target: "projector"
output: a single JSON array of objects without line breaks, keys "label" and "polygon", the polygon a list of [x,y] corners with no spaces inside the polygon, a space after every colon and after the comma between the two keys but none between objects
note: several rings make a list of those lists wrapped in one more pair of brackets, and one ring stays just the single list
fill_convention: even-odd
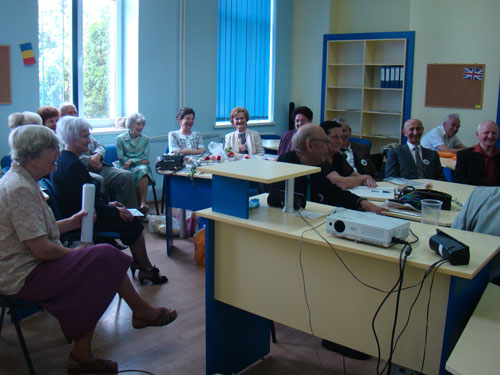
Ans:
[{"label": "projector", "polygon": [[351,210],[343,208],[336,208],[331,211],[326,220],[326,231],[327,233],[361,242],[364,242],[380,246],[388,247],[392,245],[392,238],[397,238],[401,239],[408,236],[410,223],[405,220],[380,215],[370,212],[366,212]]}]

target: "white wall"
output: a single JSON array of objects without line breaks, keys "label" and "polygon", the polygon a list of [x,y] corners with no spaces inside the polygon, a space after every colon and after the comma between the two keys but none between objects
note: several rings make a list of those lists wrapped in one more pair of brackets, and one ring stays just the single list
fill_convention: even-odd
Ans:
[{"label": "white wall", "polygon": [[[474,132],[478,123],[486,119],[496,120],[497,112],[500,72],[500,58],[498,17],[500,13],[500,0],[478,0],[473,3],[473,11],[470,10],[471,3],[464,0],[411,0],[410,29],[416,30],[414,76],[412,102],[412,116],[419,117],[423,122],[426,130],[430,130],[435,124],[441,123],[446,114],[456,112],[461,115],[462,126],[458,134],[466,146],[478,143]],[[483,98],[483,106],[482,110],[424,107],[425,94],[426,66],[430,63],[486,63],[485,72]]]},{"label": "white wall", "polygon": [[[7,123],[8,114],[15,112],[31,111],[36,112],[39,106],[38,63],[38,23],[36,22],[38,15],[37,0],[18,0],[14,1],[0,0],[0,45],[10,45],[10,51],[12,98],[12,104],[0,104],[0,127],[3,135],[0,139],[0,157],[9,153],[8,140],[9,129]],[[24,66],[19,44],[31,42],[37,63],[32,65]]]},{"label": "white wall", "polygon": [[321,115],[321,92],[322,70],[323,40],[323,35],[329,33],[330,14],[331,10],[330,5],[330,0],[317,0],[313,1],[303,0],[295,0],[293,8],[292,57],[291,101],[295,102],[296,106],[308,106],[313,112],[313,122],[319,123]]}]

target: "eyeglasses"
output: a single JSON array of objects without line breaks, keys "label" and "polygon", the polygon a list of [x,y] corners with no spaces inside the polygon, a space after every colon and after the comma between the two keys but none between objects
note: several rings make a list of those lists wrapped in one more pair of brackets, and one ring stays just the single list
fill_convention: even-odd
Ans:
[{"label": "eyeglasses", "polygon": [[325,142],[326,145],[328,145],[329,141],[329,137],[325,137],[327,138],[311,138],[311,139],[316,141]]}]

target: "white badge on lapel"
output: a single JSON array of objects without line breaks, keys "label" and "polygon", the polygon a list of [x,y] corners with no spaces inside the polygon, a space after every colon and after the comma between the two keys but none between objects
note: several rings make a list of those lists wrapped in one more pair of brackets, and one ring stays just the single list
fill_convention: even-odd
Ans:
[{"label": "white badge on lapel", "polygon": [[422,162],[424,163],[422,164],[429,165],[430,164],[429,160],[425,159],[424,158]]},{"label": "white badge on lapel", "polygon": [[367,166],[368,163],[366,159],[363,159],[360,161],[363,166]]}]

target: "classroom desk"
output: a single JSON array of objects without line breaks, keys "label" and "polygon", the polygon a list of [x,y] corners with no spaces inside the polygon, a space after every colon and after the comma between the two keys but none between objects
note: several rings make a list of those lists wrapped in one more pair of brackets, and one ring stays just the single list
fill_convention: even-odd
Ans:
[{"label": "classroom desk", "polygon": [[173,247],[172,222],[172,207],[195,211],[206,208],[211,206],[212,187],[212,175],[205,173],[196,173],[193,180],[190,179],[187,172],[160,171],[156,170],[159,174],[163,175],[165,184],[164,199],[165,203],[166,227],[166,251],[169,256]]},{"label": "classroom desk", "polygon": [[487,287],[473,314],[463,332],[448,360],[446,364],[446,370],[455,375],[486,375],[498,373],[500,366],[500,287],[491,283]]},{"label": "classroom desk", "polygon": [[448,168],[453,171],[455,170],[456,164],[457,161],[453,159],[440,157],[440,161],[442,166],[446,168]]},{"label": "classroom desk", "polygon": [[[375,356],[377,351],[370,320],[385,294],[363,286],[350,275],[330,248],[315,232],[305,230],[309,228],[298,215],[266,206],[267,193],[259,196],[261,207],[250,211],[248,220],[215,212],[211,209],[199,210],[198,215],[209,219],[206,241],[206,373],[237,373],[269,353],[270,347],[269,331],[270,320],[275,321]],[[488,282],[488,264],[500,247],[500,237],[449,229],[445,231],[471,247],[471,263],[467,266],[443,265],[436,274],[431,296],[429,326],[424,373],[431,374],[444,373],[444,364],[474,306]],[[337,238],[325,233],[324,218],[308,219],[326,237],[349,268],[366,283],[389,291],[398,276],[399,245],[388,249]],[[408,326],[401,338],[393,357],[393,363],[412,369],[420,369],[424,345],[425,319],[430,280],[427,280],[415,306]],[[428,237],[434,233],[434,228],[425,224],[411,223],[411,228],[420,238],[408,260],[405,275],[405,287],[417,283],[429,265],[440,259],[428,246]],[[387,359],[394,312],[395,296],[391,296],[380,313],[376,323],[383,359]],[[402,329],[410,305],[417,293],[416,287],[402,291],[397,329]],[[307,210],[328,214],[332,207],[308,202]],[[301,267],[303,268],[311,321],[305,300]]]},{"label": "classroom desk", "polygon": [[[454,201],[452,201],[451,210],[441,210],[439,224],[441,226],[450,227],[464,204],[476,186],[443,181],[426,179],[419,179],[415,181],[432,184],[432,189],[438,191],[445,192],[451,195]],[[413,221],[420,221],[420,216],[416,216],[397,212],[392,212],[384,212],[385,215],[390,216],[397,217]],[[376,184],[379,186],[394,186],[396,185],[383,181]]]},{"label": "classroom desk", "polygon": [[270,150],[277,151],[279,147],[280,139],[263,139],[262,142],[263,147]]}]

